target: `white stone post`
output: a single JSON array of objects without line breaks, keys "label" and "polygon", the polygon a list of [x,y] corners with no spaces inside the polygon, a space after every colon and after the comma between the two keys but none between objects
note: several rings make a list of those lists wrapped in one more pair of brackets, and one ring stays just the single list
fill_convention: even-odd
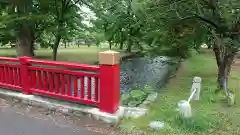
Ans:
[{"label": "white stone post", "polygon": [[199,100],[200,98],[201,84],[201,80],[203,80],[199,77],[194,77],[192,87],[190,91],[190,95],[194,92],[195,88],[196,90],[191,100]]},{"label": "white stone post", "polygon": [[199,77],[194,77],[192,87],[190,91],[190,95],[188,101],[184,100],[182,100],[179,102],[178,103],[178,107],[180,115],[183,118],[188,118],[192,117],[192,112],[190,102],[192,100],[199,100],[200,98],[201,82],[201,78]]},{"label": "white stone post", "polygon": [[183,118],[188,118],[192,117],[192,115],[191,106],[189,102],[185,100],[183,100],[179,102],[178,105],[180,116]]}]

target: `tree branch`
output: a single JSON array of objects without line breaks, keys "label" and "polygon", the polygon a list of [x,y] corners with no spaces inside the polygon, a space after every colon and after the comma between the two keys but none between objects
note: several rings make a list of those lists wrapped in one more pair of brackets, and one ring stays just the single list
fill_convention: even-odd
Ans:
[{"label": "tree branch", "polygon": [[196,18],[197,19],[206,23],[207,24],[208,24],[217,29],[220,27],[215,23],[212,21],[208,19],[203,17],[196,14],[192,15],[194,16],[190,16],[182,18],[180,21],[188,20]]},{"label": "tree branch", "polygon": [[66,12],[71,6],[70,7],[71,1],[72,0],[64,0],[63,3],[63,10],[62,8],[63,12]]},{"label": "tree branch", "polygon": [[116,7],[116,5],[117,5],[122,1],[118,0],[114,3],[116,4],[114,4],[106,9],[100,8],[102,9],[97,9],[97,8],[89,4],[88,1],[82,0],[81,1],[82,3],[92,10],[96,13],[101,11],[108,10],[112,9]]},{"label": "tree branch", "polygon": [[55,7],[57,20],[59,20],[59,9],[58,0],[55,0]]}]

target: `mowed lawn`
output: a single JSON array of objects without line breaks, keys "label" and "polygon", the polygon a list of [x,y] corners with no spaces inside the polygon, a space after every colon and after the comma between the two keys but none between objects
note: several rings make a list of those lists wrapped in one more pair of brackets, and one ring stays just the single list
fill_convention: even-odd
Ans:
[{"label": "mowed lawn", "polygon": [[[98,54],[99,52],[108,50],[110,49],[105,48],[101,48],[94,46],[89,47],[85,46],[80,46],[80,48],[74,47],[76,48],[70,47],[72,48],[60,48],[58,51],[57,61],[77,62],[79,63],[90,64],[95,64],[97,61],[98,63]],[[52,59],[52,50],[50,49],[37,49],[35,52],[35,57],[39,59],[50,60]],[[0,48],[0,57],[16,57],[16,51],[15,49],[5,48]],[[123,52],[125,51],[115,50],[121,52],[121,56],[123,56],[127,54]]]},{"label": "mowed lawn", "polygon": [[[217,69],[215,60],[213,54],[209,51],[205,52],[201,54],[194,54],[192,57],[181,63],[181,67],[175,77],[171,79],[167,87],[161,90],[159,99],[149,107],[150,110],[146,116],[136,119],[124,119],[121,124],[122,130],[127,131],[144,131],[148,135],[216,135],[240,135],[240,64],[240,60],[237,59],[235,64],[233,65],[231,75],[229,79],[229,88],[235,92],[236,98],[236,105],[229,107],[224,99],[223,94],[215,94],[216,86]],[[190,94],[190,90],[192,82],[193,76],[198,76],[202,78],[202,82],[201,97],[200,101],[192,101],[191,104],[194,116],[191,120],[183,120],[179,117],[177,109],[177,103],[181,100],[187,100]],[[165,122],[165,128],[159,131],[155,131],[151,130],[148,126],[149,122],[155,120],[159,120]]]}]

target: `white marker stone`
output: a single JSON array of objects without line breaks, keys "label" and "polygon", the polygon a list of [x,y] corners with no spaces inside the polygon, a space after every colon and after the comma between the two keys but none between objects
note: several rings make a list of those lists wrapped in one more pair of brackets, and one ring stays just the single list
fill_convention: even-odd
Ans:
[{"label": "white marker stone", "polygon": [[163,128],[164,128],[164,123],[160,121],[152,121],[151,123],[150,121],[149,127],[155,130],[159,130]]},{"label": "white marker stone", "polygon": [[179,112],[181,117],[185,118],[189,118],[193,116],[192,115],[191,106],[189,102],[185,100],[181,100],[178,104]]},{"label": "white marker stone", "polygon": [[203,80],[199,77],[194,77],[192,87],[190,92],[190,96],[194,91],[196,88],[196,91],[191,100],[199,100],[200,98],[201,83],[201,80]]}]

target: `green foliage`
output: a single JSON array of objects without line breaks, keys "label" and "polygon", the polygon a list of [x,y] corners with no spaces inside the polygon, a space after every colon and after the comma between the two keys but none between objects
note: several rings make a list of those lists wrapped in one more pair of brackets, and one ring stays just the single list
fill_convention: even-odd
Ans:
[{"label": "green foliage", "polygon": [[130,100],[127,105],[130,107],[136,107],[140,104],[143,103],[139,100]]},{"label": "green foliage", "polygon": [[202,115],[198,115],[194,114],[197,115],[191,118],[185,119],[178,115],[174,118],[176,119],[174,120],[177,125],[178,126],[184,130],[186,130],[188,132],[201,132],[206,131],[212,128],[215,128],[216,124],[217,126],[218,124],[217,122],[213,122],[215,121],[209,117]]},{"label": "green foliage", "polygon": [[125,93],[121,94],[121,103],[122,105],[126,105],[135,107],[141,104],[148,96],[148,95],[153,93],[154,91],[154,90],[151,86],[147,85],[146,85],[143,90],[136,90],[134,89],[130,91],[132,92],[128,93]]},{"label": "green foliage", "polygon": [[[132,0],[120,0],[116,3],[115,1],[111,0],[106,1],[104,2],[100,0],[101,1],[91,3],[95,5],[92,9],[95,13],[97,17],[97,19],[92,21],[95,29],[100,30],[104,33],[104,40],[105,40],[111,43],[112,42],[117,46],[119,46],[122,50],[124,46],[128,48],[127,52],[128,51],[131,51],[132,47],[141,47],[139,43],[139,35],[141,35],[140,31],[142,23],[139,17],[135,15],[132,9]],[[103,12],[98,12],[101,11]]]},{"label": "green foliage", "polygon": [[125,94],[121,94],[121,104],[123,105],[127,105],[131,98],[130,94],[128,93],[123,93]]},{"label": "green foliage", "polygon": [[138,105],[142,103],[147,96],[147,93],[144,92],[140,90],[132,90],[130,94],[131,96],[130,103],[129,101],[128,106],[132,106],[136,107]]},{"label": "green foliage", "polygon": [[145,94],[143,91],[139,90],[132,90],[131,93],[131,97],[134,99],[138,100],[143,98]]},{"label": "green foliage", "polygon": [[149,94],[153,93],[154,91],[154,89],[149,85],[145,85],[143,91],[144,93]]},{"label": "green foliage", "polygon": [[[17,34],[9,36],[8,31],[13,31],[15,34],[19,24],[28,24],[34,35],[34,41],[41,44],[42,47],[53,47],[54,38],[58,32],[61,36],[62,41],[71,41],[78,38],[90,39],[94,41],[99,45],[102,42],[108,41],[110,44],[129,51],[133,49],[155,55],[163,54],[167,54],[171,56],[190,57],[189,52],[192,48],[199,49],[202,43],[207,43],[213,40],[212,31],[219,35],[225,36],[231,40],[231,44],[225,44],[236,50],[239,44],[237,40],[238,35],[232,34],[238,30],[237,26],[239,18],[239,8],[240,3],[236,0],[230,2],[221,0],[213,5],[217,11],[214,16],[213,9],[208,1],[204,2],[199,0],[173,1],[163,0],[159,1],[145,0],[97,0],[99,1],[91,0],[88,1],[84,0],[79,1],[77,0],[42,0],[36,1],[30,0],[20,2],[16,0],[10,1],[1,1],[0,18],[1,22],[0,27],[4,29],[0,32],[7,36],[0,36],[2,42],[12,41],[13,37],[17,36]],[[80,9],[82,5],[89,7],[96,17],[90,19],[93,26],[87,26],[82,23],[85,17]],[[15,11],[18,7],[19,11]],[[208,40],[210,36],[211,40]]]},{"label": "green foliage", "polygon": [[[59,43],[55,42],[57,40],[61,41],[61,39],[66,40],[72,40],[84,31],[85,27],[82,22],[84,18],[80,12],[80,1],[76,0],[41,0],[37,1],[31,0],[23,1],[19,2],[18,0],[13,0],[11,1],[0,1],[0,21],[1,19],[0,28],[0,40],[3,45],[9,42],[15,42],[17,38],[21,38],[24,34],[24,38],[28,38],[29,42],[33,42],[31,40],[44,48],[57,48]],[[9,31],[12,31],[10,36]]]}]

